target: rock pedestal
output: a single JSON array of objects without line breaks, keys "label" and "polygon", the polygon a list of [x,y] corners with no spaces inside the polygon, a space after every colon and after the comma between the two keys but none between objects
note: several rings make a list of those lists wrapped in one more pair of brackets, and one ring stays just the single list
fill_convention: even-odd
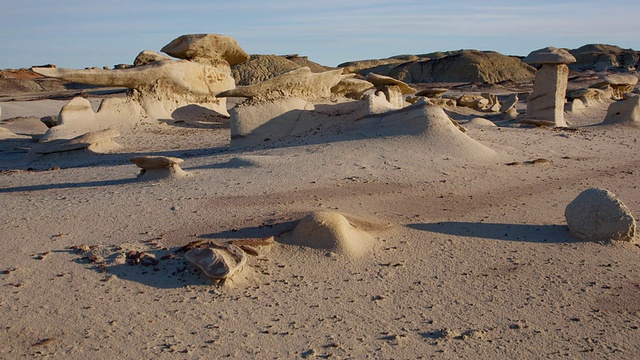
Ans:
[{"label": "rock pedestal", "polygon": [[549,47],[532,52],[525,58],[522,61],[529,64],[536,65],[543,65],[538,70],[534,82],[534,89],[532,94],[527,101],[527,109],[526,118],[533,121],[537,120],[553,122],[556,127],[567,127],[567,123],[564,119],[564,107],[569,71],[567,64],[575,62],[575,58],[566,50]]}]

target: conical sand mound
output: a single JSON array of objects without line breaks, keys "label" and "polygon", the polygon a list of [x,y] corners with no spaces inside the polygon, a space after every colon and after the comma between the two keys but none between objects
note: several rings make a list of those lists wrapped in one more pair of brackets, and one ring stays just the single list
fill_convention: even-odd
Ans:
[{"label": "conical sand mound", "polygon": [[371,249],[374,244],[374,237],[367,230],[373,229],[374,225],[352,218],[336,212],[324,211],[318,211],[310,214],[301,219],[293,230],[282,235],[280,240],[285,243],[319,249],[323,249],[340,254],[351,256],[359,256]]},{"label": "conical sand mound", "polygon": [[364,137],[377,138],[386,138],[387,142],[396,138],[404,144],[415,143],[421,151],[434,154],[440,154],[466,160],[478,160],[490,158],[496,155],[495,151],[468,136],[457,127],[441,107],[427,103],[422,100],[415,104],[399,110],[375,116],[367,117],[357,122],[359,129]]}]

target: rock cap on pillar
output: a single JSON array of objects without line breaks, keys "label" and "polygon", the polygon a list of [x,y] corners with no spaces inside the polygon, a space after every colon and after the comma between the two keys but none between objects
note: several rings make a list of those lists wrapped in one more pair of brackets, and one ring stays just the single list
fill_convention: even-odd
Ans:
[{"label": "rock cap on pillar", "polygon": [[542,49],[536,50],[532,52],[526,57],[522,59],[522,62],[533,65],[552,64],[568,64],[576,62],[576,58],[567,50],[553,47],[547,47]]}]

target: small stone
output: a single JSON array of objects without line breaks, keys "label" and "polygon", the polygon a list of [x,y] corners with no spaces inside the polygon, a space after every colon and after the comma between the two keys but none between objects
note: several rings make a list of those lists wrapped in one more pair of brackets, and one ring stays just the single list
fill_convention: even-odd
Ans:
[{"label": "small stone", "polygon": [[185,258],[190,262],[198,267],[208,276],[214,279],[224,280],[231,277],[237,272],[241,271],[247,259],[246,255],[243,250],[237,246],[229,244],[220,245],[211,244],[207,248],[195,248],[190,250],[185,253]]}]

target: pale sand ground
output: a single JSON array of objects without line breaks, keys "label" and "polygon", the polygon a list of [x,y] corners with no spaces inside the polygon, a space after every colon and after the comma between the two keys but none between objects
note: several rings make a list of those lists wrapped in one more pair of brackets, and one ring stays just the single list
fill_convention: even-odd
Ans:
[{"label": "pale sand ground", "polygon": [[[59,165],[56,171],[5,171],[0,174],[0,229],[4,251],[0,253],[0,295],[0,358],[47,357],[63,359],[110,358],[432,358],[535,358],[580,357],[636,359],[640,354],[639,247],[634,243],[605,244],[575,241],[568,232],[563,214],[566,205],[587,187],[602,187],[614,191],[635,215],[640,213],[637,128],[590,126],[604,119],[607,103],[567,117],[577,130],[506,128],[471,128],[468,135],[499,152],[496,157],[476,162],[458,154],[420,152],[421,142],[412,138],[339,141],[266,150],[228,152],[228,125],[220,119],[143,127],[116,140],[125,146],[120,153],[107,156],[56,155],[29,165],[44,169]],[[314,210],[336,210],[391,227],[375,232],[376,247],[358,259],[279,243],[248,261],[249,266],[236,278],[222,286],[215,285],[179,255],[152,267],[112,264],[104,273],[67,247],[86,243],[108,258],[129,250],[147,250],[160,257],[196,239],[246,238],[276,235],[293,227],[297,219]],[[184,169],[194,175],[177,181],[140,182],[135,179],[138,169],[126,159],[139,153],[184,157]],[[1,103],[3,118],[54,115],[65,102],[36,101],[25,104]],[[6,169],[21,167],[23,139],[3,148],[0,165]],[[44,132],[36,118],[22,118],[5,125],[17,132]],[[452,115],[463,122],[479,114],[469,111]],[[526,161],[547,158],[551,164],[535,165]],[[523,162],[521,166],[504,165],[514,161]]]}]

